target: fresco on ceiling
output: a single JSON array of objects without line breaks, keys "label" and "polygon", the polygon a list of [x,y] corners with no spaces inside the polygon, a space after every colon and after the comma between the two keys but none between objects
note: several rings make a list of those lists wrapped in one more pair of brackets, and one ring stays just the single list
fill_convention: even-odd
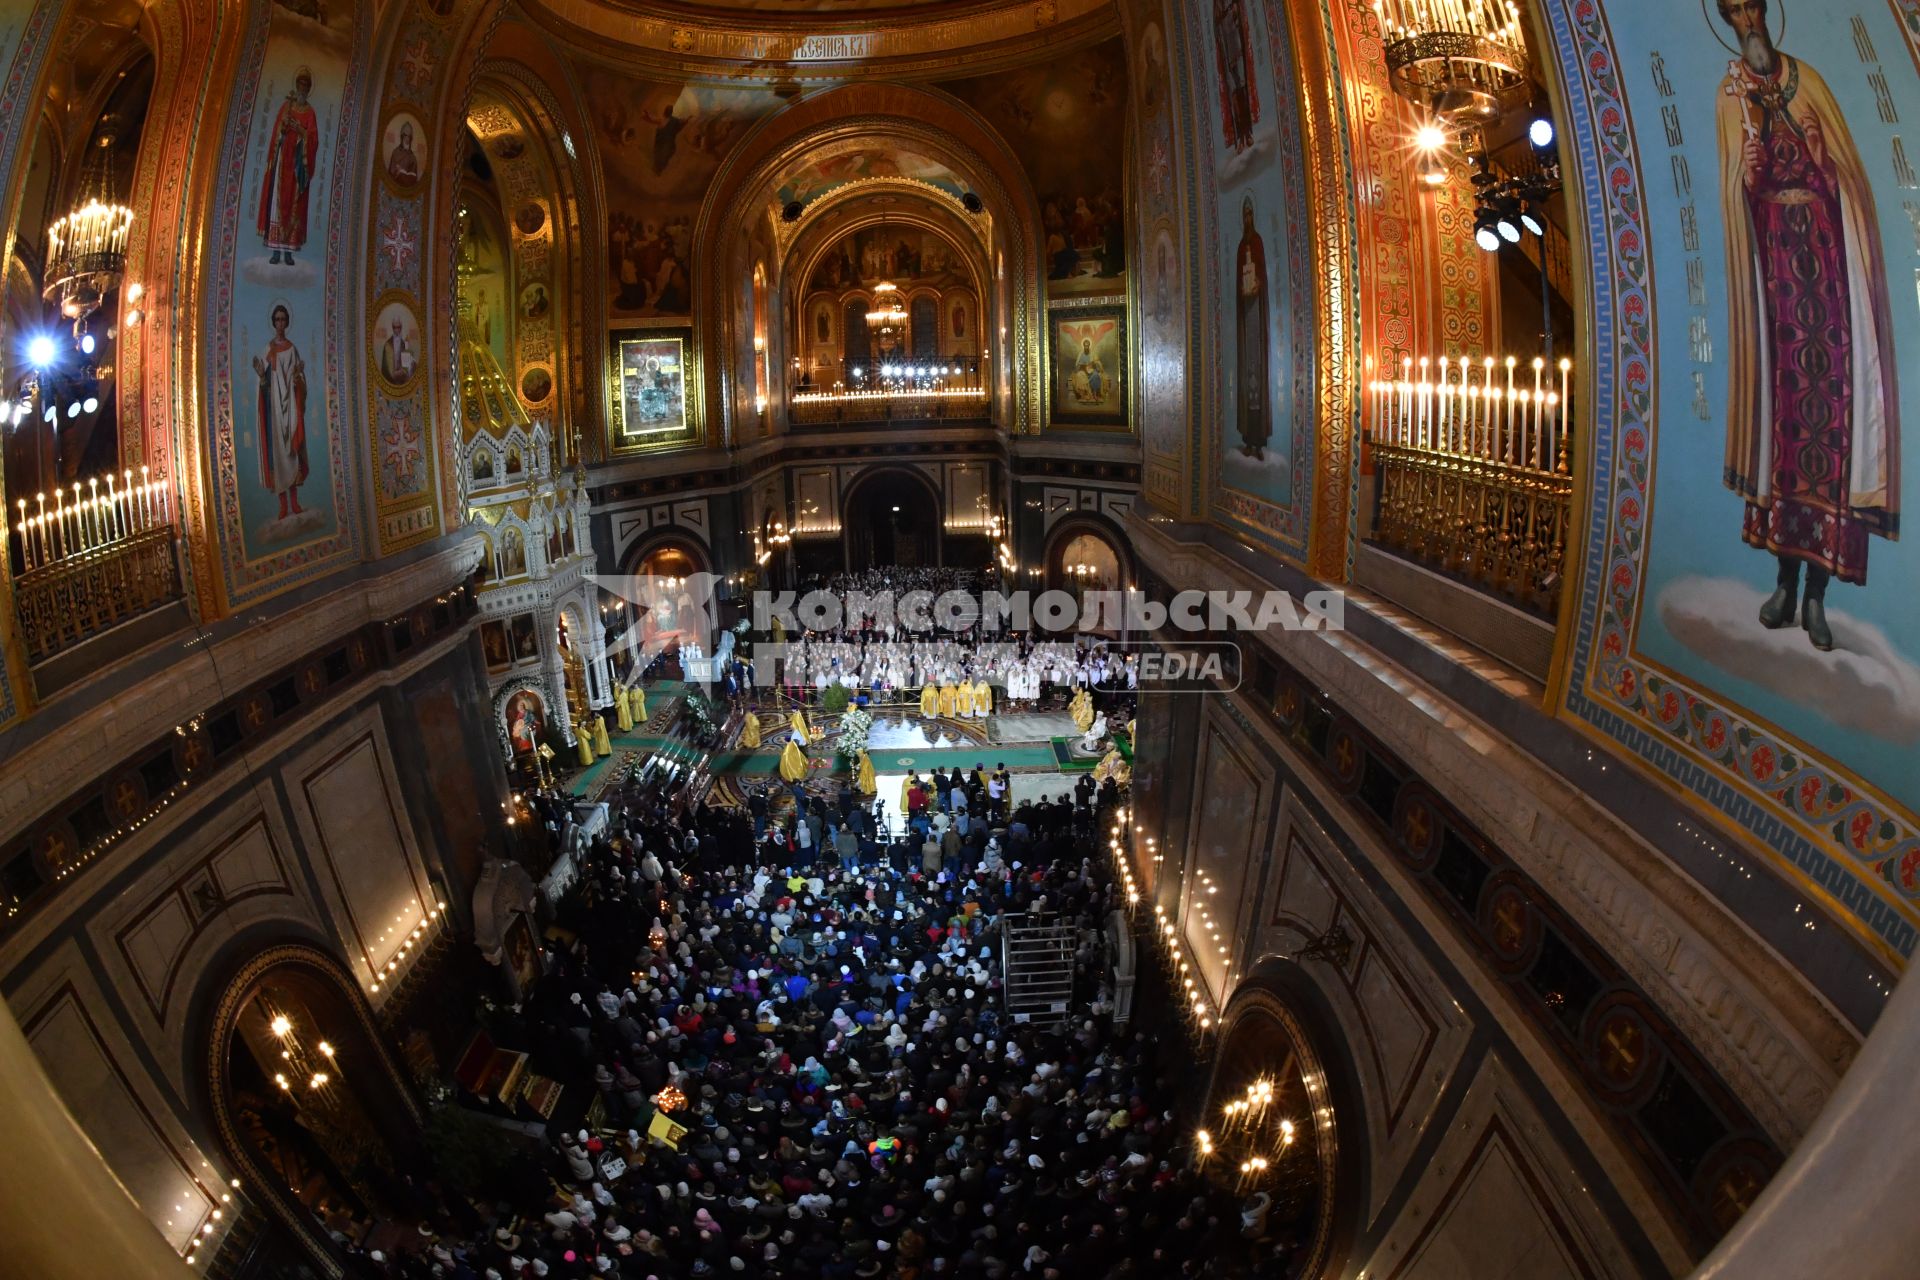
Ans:
[{"label": "fresco on ceiling", "polygon": [[1302,174],[1306,171],[1297,100],[1275,88],[1295,83],[1288,23],[1279,0],[1216,0],[1191,20],[1201,25],[1195,45],[1205,76],[1197,128],[1202,155],[1210,165],[1206,274],[1215,332],[1218,421],[1211,450],[1214,507],[1233,523],[1247,526],[1295,552],[1304,551],[1312,459],[1313,347],[1310,217]]},{"label": "fresco on ceiling", "polygon": [[273,4],[253,78],[243,78],[236,118],[244,123],[228,144],[241,149],[226,238],[231,251],[212,333],[227,383],[216,397],[214,460],[224,544],[230,548],[233,595],[244,596],[248,585],[320,562],[344,549],[345,468],[341,428],[346,402],[334,381],[346,358],[333,337],[344,310],[334,288],[339,247],[337,222],[350,130],[342,105],[354,101],[347,85],[356,7],[346,3],[308,8]]},{"label": "fresco on ceiling", "polygon": [[942,236],[909,226],[881,224],[861,229],[835,243],[817,262],[809,281],[809,291],[835,292],[863,288],[885,280],[904,290],[922,286],[942,288],[971,282],[964,272],[964,262]]},{"label": "fresco on ceiling", "polygon": [[[1912,449],[1920,428],[1920,81],[1920,33],[1886,0],[1866,0],[1837,15],[1800,1],[1728,0],[1680,9],[1648,0],[1608,0],[1604,15],[1619,76],[1589,90],[1632,122],[1634,152],[1604,130],[1608,190],[1635,181],[1588,238],[1614,255],[1596,262],[1603,341],[1615,343],[1619,381],[1601,385],[1597,421],[1619,426],[1596,442],[1595,503],[1603,524],[1591,540],[1569,706],[1701,794],[1723,793],[1730,774],[1744,795],[1722,801],[1902,952],[1911,950],[1920,913],[1920,594],[1920,550],[1899,526],[1920,495]],[[1605,50],[1597,25],[1568,27],[1593,52]],[[1753,811],[1756,794],[1791,826]]]},{"label": "fresco on ceiling", "polygon": [[951,84],[945,87],[980,112],[1012,146],[1027,170],[1042,207],[1044,267],[1051,295],[1116,293],[1125,289],[1126,254],[1125,185],[1126,176],[1127,64],[1122,42],[1116,38],[1086,51],[1012,71]]},{"label": "fresco on ceiling", "polygon": [[616,317],[649,318],[685,317],[690,313],[694,264],[692,239],[702,200],[723,159],[754,123],[780,106],[780,100],[764,88],[744,89],[650,82],[590,67],[583,74],[586,98],[592,105],[607,189],[611,315]]},{"label": "fresco on ceiling", "polygon": [[781,183],[775,197],[781,206],[794,201],[806,204],[850,184],[875,179],[908,179],[933,185],[957,199],[966,194],[967,186],[944,165],[914,153],[899,151],[857,151],[811,160]]},{"label": "fresco on ceiling", "polygon": [[704,0],[705,5],[710,8],[747,10],[769,13],[814,13],[830,11],[888,10],[905,10],[935,7],[950,0]]},{"label": "fresco on ceiling", "polygon": [[503,370],[510,368],[512,308],[509,304],[511,288],[504,227],[491,194],[478,188],[468,188],[463,201],[468,214],[462,249],[461,295],[470,303],[477,335],[492,353],[496,365]]}]

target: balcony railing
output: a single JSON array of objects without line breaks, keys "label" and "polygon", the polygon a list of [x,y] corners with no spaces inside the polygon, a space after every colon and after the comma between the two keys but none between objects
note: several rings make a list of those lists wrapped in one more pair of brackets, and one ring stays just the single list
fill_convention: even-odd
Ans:
[{"label": "balcony railing", "polygon": [[988,399],[986,391],[976,388],[894,392],[874,391],[794,394],[790,401],[790,420],[795,426],[876,423],[960,420],[977,421],[988,416]]},{"label": "balcony railing", "polygon": [[1551,371],[1539,360],[1522,374],[1516,361],[1442,362],[1437,383],[1429,361],[1405,362],[1402,379],[1370,382],[1367,404],[1367,431],[1377,478],[1372,540],[1379,545],[1455,577],[1549,620],[1558,608],[1571,507],[1567,402],[1570,361]]},{"label": "balcony railing", "polygon": [[36,664],[181,597],[172,508],[165,484],[157,481],[134,481],[128,472],[101,485],[98,477],[67,492],[56,489],[51,509],[40,499],[31,515],[22,500],[15,529],[24,569],[14,581],[15,606],[29,661]]}]

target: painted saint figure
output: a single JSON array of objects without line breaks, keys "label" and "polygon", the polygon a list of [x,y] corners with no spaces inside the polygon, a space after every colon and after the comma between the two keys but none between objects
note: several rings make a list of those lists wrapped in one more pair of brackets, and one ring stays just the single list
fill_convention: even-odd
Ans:
[{"label": "painted saint figure", "polygon": [[262,181],[256,227],[271,255],[270,263],[294,263],[293,253],[304,248],[308,233],[309,199],[319,144],[316,113],[308,100],[313,80],[306,67],[297,70],[293,88],[278,108],[269,138],[267,167]]},{"label": "painted saint figure", "polygon": [[387,160],[388,175],[401,185],[410,187],[419,180],[418,158],[413,146],[413,125],[404,121],[399,126],[398,140]]},{"label": "painted saint figure", "polygon": [[1746,500],[1742,539],[1778,558],[1777,586],[1758,618],[1770,630],[1793,624],[1797,595],[1802,626],[1816,649],[1834,648],[1823,604],[1830,579],[1865,585],[1869,534],[1894,539],[1898,532],[1898,415],[1889,303],[1876,212],[1868,181],[1839,107],[1817,71],[1773,46],[1766,0],[1718,0],[1718,12],[1737,40],[1740,56],[1730,63],[1716,103],[1722,196],[1727,232],[1730,362],[1725,483]]},{"label": "painted saint figure", "polygon": [[296,345],[286,336],[291,316],[285,304],[276,304],[270,314],[274,336],[252,364],[259,379],[257,403],[258,444],[263,486],[278,497],[280,520],[302,512],[296,489],[309,477],[305,416],[307,386],[304,362]]},{"label": "painted saint figure", "polygon": [[1252,44],[1243,0],[1213,0],[1213,10],[1217,67],[1220,79],[1223,131],[1226,148],[1236,152],[1246,150],[1253,142],[1253,127],[1259,118],[1258,88],[1254,70]]},{"label": "painted saint figure", "polygon": [[405,335],[403,321],[397,316],[392,320],[390,333],[380,348],[380,368],[382,376],[390,383],[397,386],[406,384],[413,375],[416,359],[410,343]]},{"label": "painted saint figure", "polygon": [[1249,194],[1242,203],[1243,229],[1236,256],[1235,283],[1236,302],[1236,426],[1242,441],[1241,452],[1257,460],[1264,458],[1264,448],[1273,433],[1268,381],[1269,301],[1263,239],[1256,230],[1253,198]]},{"label": "painted saint figure", "polygon": [[1103,363],[1093,350],[1090,337],[1082,340],[1082,347],[1075,360],[1075,373],[1072,381],[1076,400],[1089,404],[1098,404],[1104,401],[1103,385],[1105,372]]}]

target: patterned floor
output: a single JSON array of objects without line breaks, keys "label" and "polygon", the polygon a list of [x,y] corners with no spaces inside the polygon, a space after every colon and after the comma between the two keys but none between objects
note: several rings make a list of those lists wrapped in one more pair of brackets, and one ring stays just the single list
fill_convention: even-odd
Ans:
[{"label": "patterned floor", "polygon": [[[926,718],[892,711],[877,716],[868,740],[881,797],[896,796],[907,772],[970,766],[1005,767],[1015,776],[1014,791],[1019,799],[1071,787],[1072,776],[1093,769],[1100,758],[1077,752],[1079,733],[1066,712],[1019,712],[980,718]],[[665,737],[686,686],[677,680],[647,683],[648,723],[624,734],[609,728],[613,753],[571,777],[568,788],[572,795],[598,797],[616,773],[663,750],[692,763],[700,754]],[[761,711],[762,746],[755,750],[736,749],[715,755],[708,765],[716,781],[715,802],[737,803],[742,785],[774,776],[788,736],[786,712]],[[827,735],[807,748],[813,781],[825,784],[838,766],[831,719],[814,713],[809,720]],[[1121,742],[1122,752],[1130,757],[1127,743]]]}]

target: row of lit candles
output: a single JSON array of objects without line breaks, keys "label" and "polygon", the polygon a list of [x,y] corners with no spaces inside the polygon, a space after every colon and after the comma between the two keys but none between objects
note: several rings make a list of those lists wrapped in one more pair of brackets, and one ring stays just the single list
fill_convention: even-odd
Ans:
[{"label": "row of lit candles", "polygon": [[892,389],[884,389],[799,393],[791,397],[794,404],[828,403],[906,398],[928,398],[937,397],[986,399],[986,389],[979,387],[947,387],[903,386]]},{"label": "row of lit candles", "polygon": [[[1183,1015],[1199,1046],[1214,1026],[1215,1012],[1204,986],[1198,982],[1175,923],[1161,904],[1155,903],[1153,939],[1162,949],[1162,958],[1170,979],[1182,984],[1175,995],[1182,1003]],[[1123,807],[1110,831],[1109,851],[1126,895],[1130,914],[1139,905],[1141,894],[1131,866],[1132,836],[1139,834],[1138,827],[1129,830],[1129,809]],[[1157,864],[1161,861],[1156,838],[1146,836],[1146,850],[1151,861]]]},{"label": "row of lit candles", "polygon": [[[364,958],[373,975],[369,982],[369,991],[380,992],[383,980],[390,986],[397,980],[396,973],[424,952],[427,940],[445,921],[446,903],[437,900],[431,908],[416,900],[411,909],[419,914],[419,920],[383,965],[368,951],[364,953]],[[403,912],[395,916],[396,925],[403,931],[407,930],[408,914]],[[394,932],[390,928],[382,934],[382,942]]]},{"label": "row of lit candles", "polygon": [[1371,379],[1368,385],[1369,437],[1378,444],[1460,454],[1544,470],[1555,470],[1568,437],[1571,360],[1559,361],[1559,388],[1555,389],[1545,361],[1536,357],[1531,364],[1532,385],[1529,389],[1514,357],[1505,358],[1503,384],[1493,357],[1480,362],[1481,380],[1473,381],[1474,363],[1467,358],[1438,360],[1438,382],[1432,379],[1432,361],[1403,359],[1401,379]]},{"label": "row of lit candles", "polygon": [[[188,1266],[195,1265],[200,1249],[219,1243],[211,1239],[216,1229],[215,1224],[224,1218],[225,1210],[221,1207],[212,1207],[207,1219],[179,1250]],[[231,1207],[233,1191],[222,1190],[219,1194],[219,1205]],[[192,1179],[197,1189],[210,1198],[214,1193],[195,1175]],[[237,1176],[228,1183],[235,1192],[241,1187],[241,1181]],[[177,1203],[174,1211],[182,1213],[186,1212],[186,1205]],[[169,1218],[167,1225],[172,1227],[173,1221]]]},{"label": "row of lit candles", "polygon": [[127,249],[134,213],[124,205],[103,203],[95,196],[84,206],[68,214],[47,228],[48,244],[47,261],[58,264],[63,258],[76,260],[99,255],[124,255]]},{"label": "row of lit candles", "polygon": [[[1247,1086],[1244,1095],[1223,1105],[1220,1118],[1221,1139],[1242,1147],[1257,1143],[1267,1147],[1267,1155],[1249,1149],[1237,1168],[1239,1188],[1243,1191],[1258,1184],[1271,1171],[1273,1161],[1285,1155],[1297,1139],[1294,1121],[1282,1117],[1268,1134],[1265,1118],[1278,1099],[1275,1082],[1263,1076]],[[1156,904],[1154,933],[1171,976],[1182,983],[1181,997],[1186,1020],[1199,1041],[1213,1029],[1215,1014],[1203,987],[1196,981],[1177,927],[1161,905]],[[1123,807],[1110,830],[1109,851],[1131,914],[1142,897],[1132,868],[1131,845],[1140,828],[1129,826],[1129,810]],[[1202,1128],[1195,1133],[1195,1162],[1203,1166],[1220,1149],[1212,1133]],[[1155,837],[1146,837],[1146,851],[1154,863],[1161,861]],[[1218,892],[1204,871],[1199,874],[1209,895]],[[1195,902],[1203,923],[1211,927],[1203,902]],[[1218,941],[1216,929],[1215,941],[1225,959],[1225,946]]]},{"label": "row of lit candles", "polygon": [[1376,0],[1374,7],[1385,40],[1439,31],[1472,35],[1502,43],[1516,43],[1522,40],[1518,7],[1509,0]]},{"label": "row of lit candles", "polygon": [[114,476],[107,472],[103,492],[100,477],[89,478],[84,489],[76,481],[70,494],[57,486],[53,492],[54,508],[47,509],[45,493],[35,495],[36,511],[29,516],[26,498],[18,499],[19,520],[16,526],[27,570],[37,568],[171,522],[167,487],[164,481],[149,480],[147,467],[142,466],[137,484],[130,469],[124,472],[118,487]]}]

